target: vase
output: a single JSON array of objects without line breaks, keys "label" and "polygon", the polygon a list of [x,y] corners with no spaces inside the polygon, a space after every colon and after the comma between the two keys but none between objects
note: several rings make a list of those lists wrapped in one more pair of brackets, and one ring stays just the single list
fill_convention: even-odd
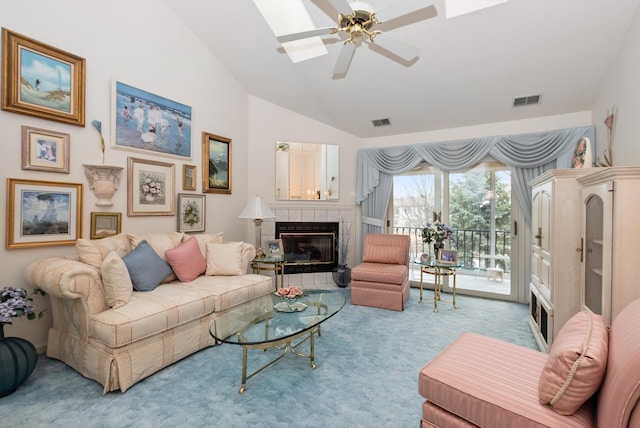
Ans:
[{"label": "vase", "polygon": [[112,200],[111,200],[119,186],[120,179],[120,175],[123,169],[122,167],[102,165],[84,165],[86,178],[89,182],[89,186],[93,191],[95,195],[98,199],[96,203],[97,206],[112,206],[113,204]]},{"label": "vase", "polygon": [[339,265],[333,269],[332,273],[333,279],[337,286],[342,288],[346,287],[350,284],[351,280],[351,268],[346,265]]},{"label": "vase", "polygon": [[435,260],[439,260],[438,259],[439,250],[444,249],[444,242],[434,242],[433,246],[434,248],[434,254]]},{"label": "vase", "polygon": [[35,368],[38,356],[35,346],[28,341],[17,337],[9,337],[5,338],[3,329],[4,324],[0,322],[0,398],[12,393],[27,380]]}]

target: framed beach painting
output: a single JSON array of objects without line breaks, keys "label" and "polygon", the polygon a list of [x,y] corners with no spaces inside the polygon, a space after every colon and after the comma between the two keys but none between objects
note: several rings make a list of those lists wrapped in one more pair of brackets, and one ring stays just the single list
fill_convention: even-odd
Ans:
[{"label": "framed beach painting", "polygon": [[175,193],[175,165],[167,163],[134,158],[128,158],[128,201],[127,206],[128,216],[152,216],[175,215],[174,197]]},{"label": "framed beach painting", "polygon": [[85,59],[70,53],[2,28],[2,110],[28,115],[84,127],[85,123]]},{"label": "framed beach painting", "polygon": [[91,216],[90,239],[99,239],[116,235],[121,232],[121,212],[91,212]]},{"label": "framed beach painting", "polygon": [[231,166],[232,164],[231,139],[204,132],[203,133],[203,193],[214,193],[231,194],[231,183],[232,175]]},{"label": "framed beach painting", "polygon": [[82,184],[7,178],[6,245],[7,249],[60,245],[72,245],[81,237],[82,215]]},{"label": "framed beach painting", "polygon": [[112,143],[112,148],[116,148],[144,152],[151,154],[188,159],[192,157],[191,131],[192,127],[192,108],[186,105],[114,80],[113,85],[112,118],[112,133],[115,137]]},{"label": "framed beach painting", "polygon": [[206,195],[178,194],[178,199],[177,232],[201,232],[205,230],[205,223]]},{"label": "framed beach painting", "polygon": [[70,142],[70,134],[23,126],[22,125],[22,170],[37,170],[69,174]]}]

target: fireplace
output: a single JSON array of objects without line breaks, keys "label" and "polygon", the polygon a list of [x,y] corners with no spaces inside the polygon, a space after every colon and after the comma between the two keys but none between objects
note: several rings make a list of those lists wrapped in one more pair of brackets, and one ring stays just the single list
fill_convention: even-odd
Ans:
[{"label": "fireplace", "polygon": [[299,273],[330,272],[338,265],[338,245],[339,223],[335,222],[276,222],[276,238],[283,240],[283,249],[287,262],[285,266],[285,274]]}]

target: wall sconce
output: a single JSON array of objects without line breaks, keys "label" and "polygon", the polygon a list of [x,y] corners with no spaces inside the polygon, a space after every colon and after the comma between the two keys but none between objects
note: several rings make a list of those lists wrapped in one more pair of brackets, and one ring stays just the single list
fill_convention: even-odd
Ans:
[{"label": "wall sconce", "polygon": [[109,206],[113,205],[112,198],[119,186],[121,177],[122,167],[105,165],[88,165],[84,165],[85,172],[90,188],[98,199],[96,203],[97,206]]}]

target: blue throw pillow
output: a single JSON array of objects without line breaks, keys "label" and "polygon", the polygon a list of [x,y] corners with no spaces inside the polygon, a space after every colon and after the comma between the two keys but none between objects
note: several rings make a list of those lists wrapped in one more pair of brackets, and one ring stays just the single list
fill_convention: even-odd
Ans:
[{"label": "blue throw pillow", "polygon": [[138,291],[150,291],[157,287],[164,279],[173,272],[169,264],[162,260],[158,254],[153,249],[146,240],[142,240],[135,249],[122,258],[128,270],[134,289]]}]

